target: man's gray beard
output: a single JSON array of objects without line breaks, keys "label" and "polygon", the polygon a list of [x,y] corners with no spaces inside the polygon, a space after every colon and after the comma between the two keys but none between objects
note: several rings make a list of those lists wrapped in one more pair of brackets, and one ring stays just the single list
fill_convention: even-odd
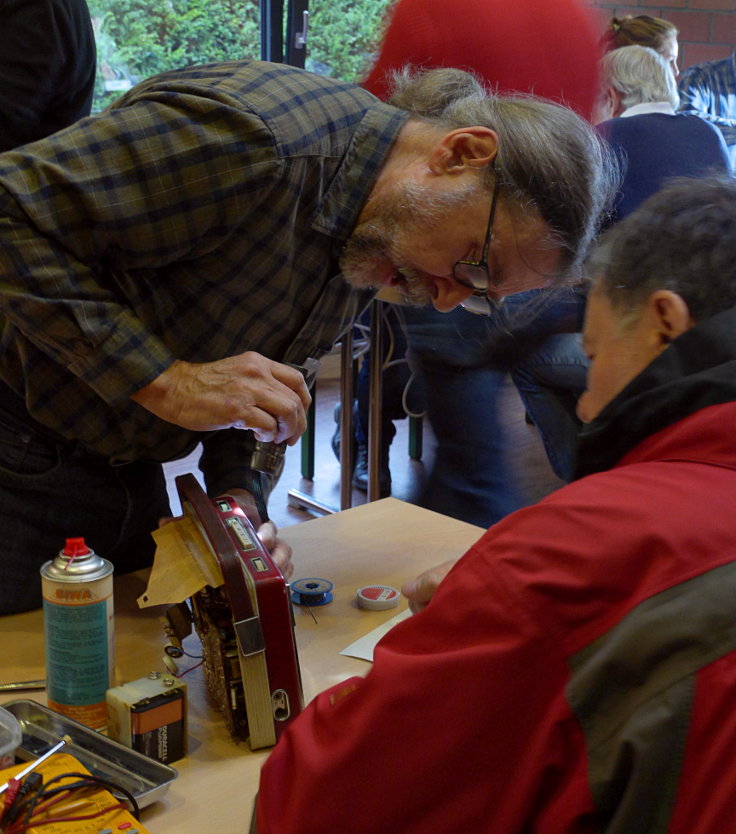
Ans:
[{"label": "man's gray beard", "polygon": [[340,268],[345,279],[353,286],[361,288],[375,287],[376,281],[375,274],[370,268],[377,258],[389,256],[382,254],[387,251],[389,244],[382,236],[379,229],[374,228],[371,224],[364,224],[355,230],[352,236],[346,241],[339,258]]},{"label": "man's gray beard", "polygon": [[415,306],[426,306],[431,304],[434,295],[432,290],[428,288],[426,280],[414,270],[410,268],[405,268],[400,270],[403,281],[397,288],[400,293],[402,300],[408,304]]},{"label": "man's gray beard", "polygon": [[340,266],[346,280],[352,285],[358,287],[371,287],[376,285],[375,271],[371,272],[371,262],[381,259],[395,264],[403,279],[398,289],[409,304],[421,306],[431,303],[433,296],[433,288],[428,280],[412,267],[402,263],[405,259],[402,253],[396,250],[394,229],[399,228],[408,233],[420,229],[429,232],[447,218],[453,209],[471,199],[482,188],[477,182],[471,183],[462,189],[450,192],[437,193],[425,186],[406,181],[397,193],[383,199],[379,216],[356,227],[344,247],[340,257]]}]

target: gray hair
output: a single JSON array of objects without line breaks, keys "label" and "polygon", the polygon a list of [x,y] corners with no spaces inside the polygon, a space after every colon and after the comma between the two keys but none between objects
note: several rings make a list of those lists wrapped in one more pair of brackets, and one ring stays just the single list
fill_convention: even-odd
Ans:
[{"label": "gray hair", "polygon": [[607,146],[589,124],[571,110],[547,100],[527,95],[501,95],[488,91],[477,77],[461,70],[445,68],[417,72],[408,67],[394,74],[390,103],[432,124],[452,129],[474,125],[485,126],[495,131],[499,138],[499,148],[493,168],[486,171],[486,183],[489,188],[494,178],[499,191],[524,208],[535,208],[561,244],[569,273],[577,271],[615,195],[618,169]]},{"label": "gray hair", "polygon": [[651,294],[660,289],[667,289],[680,295],[686,303],[693,319],[699,321],[736,305],[736,180],[716,177],[699,179],[682,178],[673,180],[605,234],[589,259],[588,272],[593,276],[595,289],[604,293],[623,320],[634,318]]},{"label": "gray hair", "polygon": [[676,82],[667,60],[652,48],[642,46],[632,45],[622,47],[604,55],[601,60],[601,84],[604,89],[610,85],[622,95],[622,102],[625,108],[641,103],[666,101],[677,109],[679,98]]}]

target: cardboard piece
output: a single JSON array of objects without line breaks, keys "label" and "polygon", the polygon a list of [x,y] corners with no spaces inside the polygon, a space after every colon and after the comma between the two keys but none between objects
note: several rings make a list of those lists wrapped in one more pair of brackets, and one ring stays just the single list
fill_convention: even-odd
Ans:
[{"label": "cardboard piece", "polygon": [[191,517],[187,516],[169,522],[152,533],[157,546],[153,564],[146,591],[137,599],[141,608],[155,605],[179,603],[192,596],[206,586],[219,587],[224,581],[218,561]]}]

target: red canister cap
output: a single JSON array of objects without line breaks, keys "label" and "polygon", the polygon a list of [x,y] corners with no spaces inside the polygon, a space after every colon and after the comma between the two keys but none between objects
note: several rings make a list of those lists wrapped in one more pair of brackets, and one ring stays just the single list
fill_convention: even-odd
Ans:
[{"label": "red canister cap", "polygon": [[65,556],[73,557],[86,554],[90,552],[90,548],[87,546],[83,537],[75,537],[73,538],[67,538],[65,546],[61,553]]}]

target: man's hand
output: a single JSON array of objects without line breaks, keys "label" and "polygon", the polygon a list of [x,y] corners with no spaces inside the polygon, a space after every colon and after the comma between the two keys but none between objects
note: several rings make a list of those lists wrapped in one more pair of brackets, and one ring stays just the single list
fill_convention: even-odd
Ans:
[{"label": "man's hand", "polygon": [[234,497],[255,528],[260,540],[269,552],[273,561],[280,570],[287,581],[293,573],[294,569],[291,560],[293,548],[277,536],[278,531],[276,525],[271,521],[261,524],[253,496],[249,491],[241,488],[229,489],[226,494]]},{"label": "man's hand", "polygon": [[[269,552],[274,563],[279,569],[286,580],[290,578],[294,571],[293,565],[291,560],[292,556],[292,550],[291,546],[277,536],[277,529],[274,523],[270,521],[259,526],[256,531],[257,534],[263,544]],[[173,517],[164,517],[159,519],[159,528],[175,520]]]},{"label": "man's hand", "polygon": [[263,524],[257,529],[257,533],[262,542],[270,554],[273,561],[280,570],[286,580],[292,576],[294,569],[292,562],[292,550],[291,546],[277,536],[277,530],[276,525],[270,521]]},{"label": "man's hand", "polygon": [[271,360],[255,352],[247,352],[213,362],[197,364],[177,360],[157,378],[131,396],[133,400],[163,420],[193,431],[208,431],[232,427],[252,429],[259,440],[294,445],[306,428],[306,411],[312,401],[302,374],[298,370]]},{"label": "man's hand", "polygon": [[441,582],[458,560],[450,560],[420,574],[417,578],[404,584],[401,589],[403,594],[408,598],[409,606],[413,613],[417,613],[428,605]]},{"label": "man's hand", "polygon": [[[255,528],[258,536],[264,546],[269,552],[273,561],[280,570],[286,580],[290,578],[294,571],[292,560],[292,547],[279,538],[276,525],[271,521],[261,524],[251,493],[241,488],[230,489],[226,494],[235,498],[238,504]],[[170,517],[159,518],[159,528],[176,519]]]}]

